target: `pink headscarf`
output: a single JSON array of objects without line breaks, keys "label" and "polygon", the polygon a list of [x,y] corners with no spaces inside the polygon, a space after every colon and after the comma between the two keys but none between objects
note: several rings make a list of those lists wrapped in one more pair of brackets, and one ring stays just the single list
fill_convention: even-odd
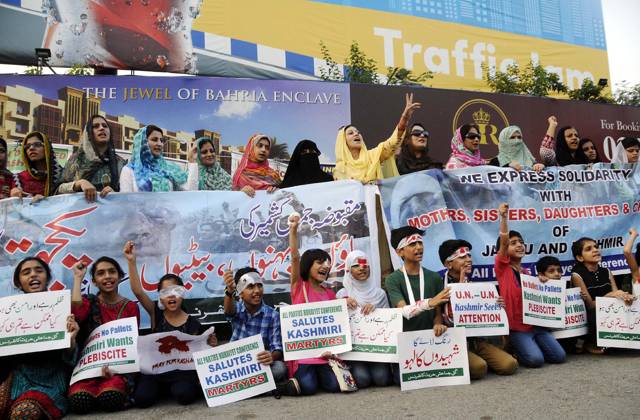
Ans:
[{"label": "pink headscarf", "polygon": [[255,190],[265,190],[273,186],[277,186],[281,183],[281,178],[278,172],[270,167],[268,159],[260,163],[256,162],[254,151],[254,147],[257,142],[262,139],[267,139],[271,143],[270,139],[265,134],[254,134],[248,141],[242,158],[239,165],[234,174],[232,182],[232,190],[239,190],[248,185]]},{"label": "pink headscarf", "polygon": [[480,166],[485,164],[485,160],[481,156],[479,149],[472,153],[464,145],[464,139],[461,132],[461,127],[459,127],[451,141],[452,158],[453,157],[469,166]]}]

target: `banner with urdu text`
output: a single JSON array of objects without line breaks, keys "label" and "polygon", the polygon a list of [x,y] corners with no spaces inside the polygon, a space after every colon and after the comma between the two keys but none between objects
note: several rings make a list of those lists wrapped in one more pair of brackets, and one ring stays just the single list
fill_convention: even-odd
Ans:
[{"label": "banner with urdu text", "polygon": [[571,251],[572,242],[582,237],[591,237],[597,241],[602,253],[602,265],[616,273],[629,271],[622,252],[629,228],[638,226],[640,170],[635,166],[620,166],[605,164],[598,164],[591,168],[580,165],[550,168],[538,173],[528,170],[523,171],[487,166],[449,171],[429,170],[381,181],[380,186],[385,214],[390,230],[408,224],[424,230],[425,248],[422,265],[436,271],[445,271],[438,255],[438,246],[447,239],[465,239],[472,244],[473,268],[471,279],[476,280],[495,280],[493,269],[499,226],[498,206],[503,202],[509,203],[509,229],[519,231],[524,238],[526,255],[522,262],[535,273],[535,262],[544,255],[552,255],[560,259],[564,276],[568,276],[574,261]]},{"label": "banner with urdu text", "polygon": [[[79,259],[89,264],[104,255],[114,258],[126,269],[123,247],[127,240],[133,240],[136,246],[138,268],[144,290],[155,300],[158,280],[164,273],[174,273],[182,278],[188,291],[186,298],[192,301],[191,314],[204,323],[222,319],[223,274],[231,264],[233,270],[248,266],[255,267],[264,279],[267,298],[288,299],[290,261],[288,216],[295,210],[302,216],[299,228],[300,251],[319,247],[330,253],[332,266],[328,281],[332,282],[342,278],[345,258],[350,251],[358,249],[372,256],[371,238],[378,239],[371,221],[365,199],[365,187],[356,181],[341,181],[326,185],[311,185],[280,190],[272,194],[260,191],[253,200],[240,192],[230,192],[114,193],[94,203],[88,203],[82,194],[55,196],[35,204],[26,199],[22,203],[17,199],[0,200],[0,297],[16,293],[11,280],[16,263],[27,256],[38,255],[50,264],[53,278],[49,285],[50,290],[70,289],[73,281],[72,267]],[[96,288],[87,274],[82,286],[83,293],[96,293]],[[134,299],[125,276],[119,290],[124,296]],[[372,277],[380,279],[377,255],[373,260]]]}]

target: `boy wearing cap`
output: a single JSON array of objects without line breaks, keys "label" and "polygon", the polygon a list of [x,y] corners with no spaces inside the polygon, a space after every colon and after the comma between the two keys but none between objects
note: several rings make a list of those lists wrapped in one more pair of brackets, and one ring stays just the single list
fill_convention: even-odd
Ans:
[{"label": "boy wearing cap", "polygon": [[[270,365],[275,382],[278,384],[287,381],[287,368],[283,361],[280,320],[279,315],[274,309],[264,303],[263,298],[263,280],[255,269],[251,267],[246,267],[238,270],[234,276],[231,270],[225,271],[224,280],[226,287],[223,307],[226,317],[231,322],[233,333],[230,341],[234,341],[258,334],[262,335],[265,351],[258,354],[258,362],[266,365]],[[238,303],[233,299],[236,294],[240,297]]]},{"label": "boy wearing cap", "polygon": [[[500,375],[511,375],[517,370],[518,364],[515,358],[499,348],[491,344],[487,340],[480,337],[467,338],[469,369],[471,379],[480,379],[486,375],[488,367]],[[441,262],[447,269],[445,274],[444,285],[446,286],[452,283],[466,283],[472,270],[471,244],[464,240],[446,240],[441,244],[438,251]],[[451,306],[448,302],[444,308],[443,319],[446,326],[454,326]],[[498,304],[504,306],[503,298],[498,298]]]},{"label": "boy wearing cap", "polygon": [[449,289],[444,289],[442,280],[438,274],[421,266],[423,253],[422,230],[409,226],[405,226],[391,231],[391,242],[396,251],[403,261],[403,267],[388,276],[385,281],[385,285],[391,307],[401,308],[403,313],[403,331],[412,331],[433,329],[436,336],[440,336],[446,331],[446,327],[443,323],[440,305],[447,302],[449,298]]}]

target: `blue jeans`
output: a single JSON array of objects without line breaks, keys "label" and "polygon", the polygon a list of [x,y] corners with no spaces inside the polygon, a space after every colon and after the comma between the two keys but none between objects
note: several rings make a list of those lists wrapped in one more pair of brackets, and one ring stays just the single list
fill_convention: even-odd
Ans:
[{"label": "blue jeans", "polygon": [[366,388],[372,385],[381,387],[390,385],[392,381],[390,365],[386,363],[366,362],[358,361],[349,361],[350,370],[353,376],[359,389]]},{"label": "blue jeans", "polygon": [[286,381],[288,378],[288,371],[286,366],[284,362],[280,360],[276,360],[271,364],[271,368],[275,383],[277,384]]},{"label": "blue jeans", "polygon": [[549,363],[563,363],[566,359],[566,354],[563,348],[548,330],[539,327],[535,327],[532,331],[528,332],[510,331],[510,341],[515,351],[518,360],[522,365],[533,368],[541,367],[545,361]]},{"label": "blue jeans", "polygon": [[327,392],[340,392],[340,388],[335,375],[331,367],[327,364],[299,364],[298,369],[294,376],[298,381],[302,395],[314,395],[320,387]]}]

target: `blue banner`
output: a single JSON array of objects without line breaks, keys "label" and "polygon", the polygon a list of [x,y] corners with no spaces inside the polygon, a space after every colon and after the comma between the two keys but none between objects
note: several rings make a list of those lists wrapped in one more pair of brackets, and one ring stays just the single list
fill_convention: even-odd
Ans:
[{"label": "blue banner", "polygon": [[[204,322],[211,322],[222,317],[221,301],[224,291],[223,274],[231,263],[234,271],[245,266],[254,266],[265,280],[265,293],[288,301],[290,262],[287,218],[295,210],[302,216],[299,229],[300,251],[312,248],[322,248],[332,256],[332,266],[329,283],[342,278],[347,253],[357,248],[374,257],[371,262],[378,261],[377,244],[372,250],[371,237],[377,242],[374,207],[366,204],[366,188],[356,181],[341,181],[328,184],[318,184],[279,190],[271,195],[261,191],[251,200],[242,192],[114,193],[94,203],[88,203],[81,194],[54,196],[35,204],[28,200],[8,199],[0,201],[0,297],[17,292],[12,283],[13,271],[17,263],[27,256],[37,255],[49,263],[53,276],[48,288],[52,290],[70,288],[73,281],[72,266],[80,259],[90,264],[102,255],[113,257],[126,269],[123,247],[127,240],[135,241],[138,258],[138,268],[144,289],[155,300],[158,279],[166,273],[174,273],[182,278],[188,291],[186,299],[199,300],[192,313]],[[88,277],[83,283],[83,294],[98,291]],[[134,300],[125,277],[119,291],[123,295]],[[379,279],[379,265],[373,264],[372,275]]]},{"label": "blue banner", "polygon": [[488,166],[448,171],[430,170],[381,181],[380,187],[385,215],[391,229],[409,224],[425,230],[423,265],[431,270],[443,272],[444,268],[438,256],[438,246],[447,239],[465,239],[472,244],[473,268],[472,279],[477,280],[495,280],[493,269],[496,243],[499,231],[498,206],[504,201],[510,205],[509,228],[520,232],[526,244],[526,254],[522,264],[535,272],[534,263],[545,255],[557,256],[562,263],[563,275],[568,276],[574,261],[571,251],[572,242],[584,236],[598,240],[603,258],[601,265],[617,273],[629,271],[623,255],[623,248],[629,228],[638,226],[640,170],[630,165],[624,167],[605,164],[598,164],[590,168],[578,165],[566,167],[550,168],[538,173],[528,170],[518,171]]}]

